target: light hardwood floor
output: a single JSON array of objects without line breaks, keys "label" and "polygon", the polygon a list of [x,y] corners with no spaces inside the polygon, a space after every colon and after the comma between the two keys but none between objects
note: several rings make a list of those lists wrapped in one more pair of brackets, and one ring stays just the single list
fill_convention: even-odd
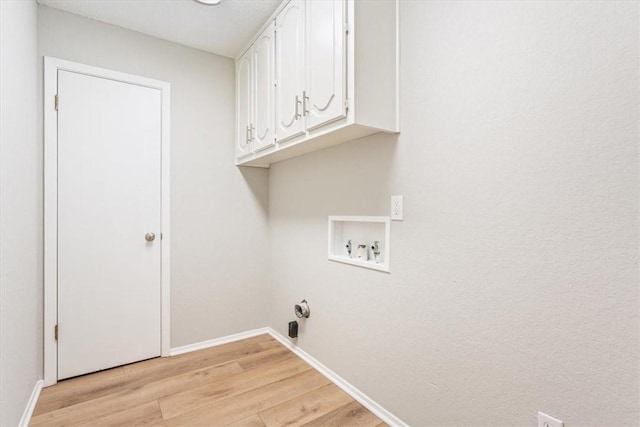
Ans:
[{"label": "light hardwood floor", "polygon": [[151,425],[174,426],[245,426],[249,427],[280,426],[385,426],[382,421],[269,335],[261,336],[173,357],[153,359],[63,381],[42,391],[31,422],[31,426],[132,426]]}]

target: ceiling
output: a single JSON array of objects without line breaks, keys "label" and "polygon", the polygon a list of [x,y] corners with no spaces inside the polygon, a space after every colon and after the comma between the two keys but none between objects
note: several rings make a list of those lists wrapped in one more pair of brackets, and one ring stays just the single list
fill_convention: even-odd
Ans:
[{"label": "ceiling", "polygon": [[205,6],[190,0],[38,0],[39,4],[48,6],[86,17],[143,33],[216,54],[232,58],[237,56],[270,15],[276,10],[282,0],[223,0],[218,6]]}]

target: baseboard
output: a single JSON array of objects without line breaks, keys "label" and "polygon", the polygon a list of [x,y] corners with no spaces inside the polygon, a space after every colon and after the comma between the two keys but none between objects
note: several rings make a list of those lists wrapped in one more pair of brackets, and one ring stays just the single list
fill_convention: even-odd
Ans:
[{"label": "baseboard", "polygon": [[366,395],[351,384],[294,344],[269,326],[249,331],[179,347],[171,349],[171,356],[182,354],[233,342],[264,334],[269,334],[275,339],[330,380],[337,386],[348,394],[383,421],[393,427],[408,427],[408,425]]},{"label": "baseboard", "polygon": [[282,335],[270,327],[266,327],[268,333],[299,357],[302,359],[344,391],[383,421],[393,427],[409,427],[407,424],[377,403],[344,379],[294,344]]},{"label": "baseboard", "polygon": [[41,390],[42,390],[44,381],[40,379],[35,384],[32,393],[26,406],[20,421],[18,425],[20,427],[28,427],[29,424],[37,403]]},{"label": "baseboard", "polygon": [[249,331],[235,334],[210,340],[173,348],[170,351],[170,355],[173,356],[212,347],[221,345],[245,339],[264,334],[270,334],[269,328],[260,328]]}]

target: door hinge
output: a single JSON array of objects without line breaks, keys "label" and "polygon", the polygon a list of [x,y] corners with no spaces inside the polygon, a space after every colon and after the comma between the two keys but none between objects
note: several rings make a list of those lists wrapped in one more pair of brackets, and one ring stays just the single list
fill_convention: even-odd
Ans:
[{"label": "door hinge", "polygon": [[58,111],[59,105],[59,98],[58,94],[56,94],[54,99],[55,109],[57,111]]},{"label": "door hinge", "polygon": [[59,335],[59,329],[57,323],[54,327],[54,337],[57,342]]},{"label": "door hinge", "polygon": [[344,30],[347,35],[349,34],[349,25],[346,21],[344,24]]},{"label": "door hinge", "polygon": [[349,98],[345,99],[345,109],[348,113],[349,109],[349,99],[347,99]]},{"label": "door hinge", "polygon": [[160,238],[162,241],[163,237],[163,233],[160,234]]}]

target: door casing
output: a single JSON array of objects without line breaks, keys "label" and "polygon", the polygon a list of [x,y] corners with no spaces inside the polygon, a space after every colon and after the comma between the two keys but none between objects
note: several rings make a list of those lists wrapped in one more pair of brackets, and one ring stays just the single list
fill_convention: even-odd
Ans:
[{"label": "door casing", "polygon": [[58,71],[63,70],[161,90],[161,240],[161,357],[170,356],[170,176],[170,83],[96,67],[45,56],[44,62],[44,239],[44,385],[48,386],[57,383],[57,342],[55,338],[55,327],[57,323],[57,255],[58,234],[57,229],[57,211],[58,199],[57,178],[58,174],[57,163],[57,142],[58,128],[55,98],[58,91],[57,82]]}]

